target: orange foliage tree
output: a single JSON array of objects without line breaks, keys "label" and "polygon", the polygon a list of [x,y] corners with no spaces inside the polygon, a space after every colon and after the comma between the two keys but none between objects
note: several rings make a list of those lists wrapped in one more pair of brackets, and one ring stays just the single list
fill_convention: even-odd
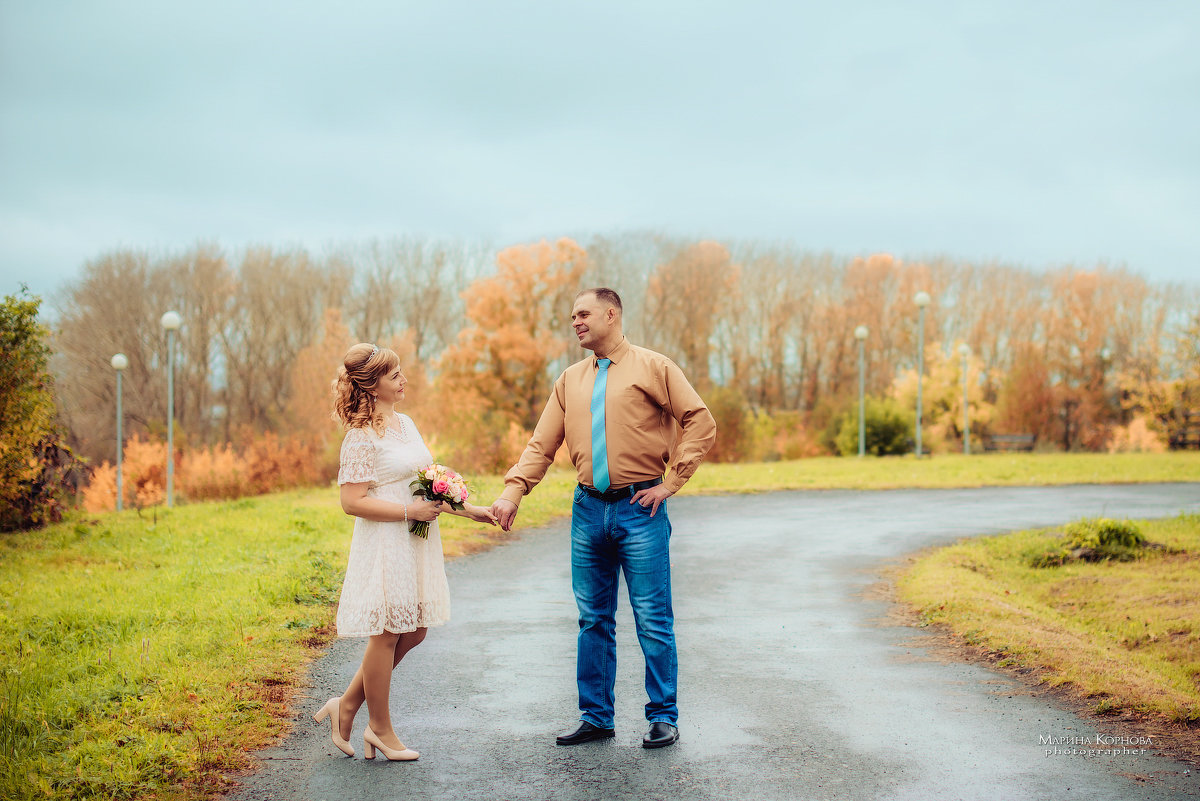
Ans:
[{"label": "orange foliage tree", "polygon": [[586,252],[573,241],[564,237],[552,245],[544,241],[537,244],[509,247],[498,254],[496,275],[475,280],[464,294],[469,325],[441,358],[442,387],[452,391],[469,391],[479,397],[485,411],[496,411],[525,428],[533,429],[550,389],[550,366],[566,353],[570,335],[569,312],[587,264]]},{"label": "orange foliage tree", "polygon": [[[326,417],[327,386],[344,346],[360,338],[393,345],[411,382],[406,410],[442,457],[503,469],[538,417],[555,373],[582,355],[566,319],[575,292],[583,286],[608,285],[622,293],[629,337],[676,360],[708,398],[717,387],[729,420],[721,454],[743,459],[805,452],[857,396],[856,325],[869,327],[865,348],[867,394],[879,397],[917,366],[915,291],[929,291],[925,342],[970,344],[979,381],[979,410],[995,405],[994,433],[1037,433],[1040,447],[1074,449],[1153,447],[1152,437],[1182,444],[1188,411],[1200,406],[1195,333],[1185,335],[1200,303],[1200,286],[1154,286],[1136,274],[1103,266],[1043,270],[942,258],[916,263],[884,254],[847,258],[779,243],[696,241],[647,231],[591,238],[584,247],[570,240],[519,245],[494,253],[495,275],[482,277],[493,252],[467,242],[393,241],[318,259],[298,249],[255,248],[231,256],[214,244],[163,256],[137,251],[115,252],[90,263],[60,303],[53,368],[72,447],[96,462],[112,453],[114,442],[112,354],[122,350],[131,362],[124,376],[127,432],[160,437],[165,414],[163,309],[176,307],[185,315],[176,350],[176,410],[183,471],[189,457],[211,478],[190,493],[226,492],[232,475],[248,486],[254,483],[236,462],[259,452],[261,464],[288,465],[297,461],[259,438],[271,432],[283,439],[326,443],[314,461],[327,467],[338,438]],[[957,439],[954,394],[946,395],[946,442]],[[332,309],[342,309],[349,334],[330,320]],[[1192,349],[1172,347],[1182,334]]]},{"label": "orange foliage tree", "polygon": [[513,459],[513,449],[535,425],[545,403],[554,377],[552,368],[565,366],[560,360],[567,354],[570,341],[569,312],[587,265],[586,252],[572,240],[564,238],[553,244],[543,242],[506,248],[497,256],[497,274],[474,281],[464,294],[468,324],[439,362],[438,405],[431,415],[440,442],[475,440],[467,452],[496,469]]},{"label": "orange foliage tree", "polygon": [[1013,361],[1013,366],[1001,383],[997,400],[996,423],[994,429],[997,433],[1024,433],[1036,435],[1038,441],[1044,444],[1053,441],[1056,432],[1055,413],[1055,399],[1051,373],[1042,349],[1032,344],[1020,345]]},{"label": "orange foliage tree", "polygon": [[1114,323],[1127,314],[1127,303],[1142,307],[1142,298],[1127,298],[1130,289],[1123,273],[1100,269],[1088,271],[1065,269],[1051,276],[1052,292],[1057,302],[1047,308],[1044,315],[1046,358],[1055,385],[1054,406],[1058,416],[1056,437],[1065,451],[1077,448],[1096,450],[1105,447],[1117,410],[1107,397],[1107,371],[1112,352],[1110,347]]},{"label": "orange foliage tree", "polygon": [[289,436],[323,449],[336,436],[337,426],[332,417],[332,385],[343,357],[353,342],[350,334],[343,322],[340,308],[325,309],[321,331],[297,355],[289,371],[290,390],[282,432]]}]

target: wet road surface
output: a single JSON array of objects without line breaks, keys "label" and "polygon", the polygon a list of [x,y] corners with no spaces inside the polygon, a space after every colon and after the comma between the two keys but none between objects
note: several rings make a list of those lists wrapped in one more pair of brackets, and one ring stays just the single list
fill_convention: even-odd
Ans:
[{"label": "wet road surface", "polygon": [[340,639],[311,671],[309,697],[298,702],[294,735],[259,755],[263,767],[228,797],[241,801],[399,799],[1022,799],[1172,799],[1200,794],[1196,770],[1148,750],[1132,754],[1047,754],[1047,736],[1068,744],[1100,733],[1084,719],[1033,696],[1019,682],[982,666],[942,662],[927,653],[914,629],[885,622],[889,602],[865,592],[887,565],[914,551],[967,536],[1061,523],[1084,516],[1159,517],[1200,510],[1200,484],[944,490],[782,492],[756,496],[683,497],[671,500],[673,581],[680,657],[680,743],[654,752],[643,749],[643,666],[625,597],[618,616],[617,738],[569,748],[555,746],[554,734],[574,728],[577,717],[574,671],[576,616],[570,587],[568,522],[522,533],[520,540],[449,564],[454,620],[432,632],[393,675],[392,714],[397,732],[423,755],[415,764],[361,759],[365,709],[359,713],[352,742],[360,756],[345,759],[310,716],[328,696],[340,693],[358,665],[364,641]]}]

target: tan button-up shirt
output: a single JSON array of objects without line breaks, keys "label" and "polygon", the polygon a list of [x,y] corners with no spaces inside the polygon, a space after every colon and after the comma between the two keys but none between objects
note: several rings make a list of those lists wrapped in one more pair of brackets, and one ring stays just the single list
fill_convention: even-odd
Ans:
[{"label": "tan button-up shirt", "polygon": [[[674,493],[692,476],[716,439],[715,419],[678,366],[661,354],[631,344],[624,338],[608,357],[612,362],[607,373],[605,413],[606,440],[611,488],[662,477],[668,464],[672,470],[665,484]],[[517,464],[506,475],[501,497],[516,504],[543,478],[564,438],[581,483],[592,487],[591,400],[598,367],[595,355],[571,365],[559,376],[528,445]],[[676,442],[676,424],[682,429]]]}]

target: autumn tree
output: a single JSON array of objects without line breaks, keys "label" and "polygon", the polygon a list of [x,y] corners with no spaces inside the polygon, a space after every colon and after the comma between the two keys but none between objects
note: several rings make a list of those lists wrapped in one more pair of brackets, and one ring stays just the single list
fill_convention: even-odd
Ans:
[{"label": "autumn tree", "polygon": [[[1166,371],[1146,356],[1133,359],[1117,378],[1123,411],[1132,416],[1143,416],[1160,436],[1173,447],[1187,447],[1186,437],[1188,433],[1189,414],[1194,415],[1200,411],[1200,313],[1193,312],[1170,344],[1174,366],[1174,371]],[[1200,299],[1199,292],[1191,295],[1184,293],[1185,300],[1191,297],[1193,310]]]},{"label": "autumn tree", "polygon": [[1079,270],[1067,268],[1052,274],[1050,280],[1055,302],[1045,309],[1044,315],[1046,359],[1055,385],[1054,402],[1059,421],[1058,439],[1064,450],[1079,448],[1098,450],[1104,446],[1118,410],[1106,394],[1107,376],[1112,355],[1111,338],[1115,322],[1127,313],[1127,302],[1140,306],[1142,299],[1136,296],[1126,299],[1134,289],[1121,272],[1101,269]]},{"label": "autumn tree", "polygon": [[456,343],[447,349],[440,363],[441,377],[440,386],[462,398],[471,398],[483,412],[493,412],[526,430],[532,430],[542,410],[553,379],[550,368],[567,353],[570,342],[569,312],[587,266],[587,254],[574,241],[564,238],[551,245],[544,240],[537,244],[508,247],[497,255],[497,274],[475,280],[464,293],[468,326],[460,332]]},{"label": "autumn tree", "polygon": [[654,266],[666,260],[682,246],[678,240],[656,231],[636,231],[613,235],[596,235],[588,241],[585,248],[588,255],[588,266],[584,281],[587,286],[602,286],[614,289],[621,296],[623,305],[623,330],[632,342],[649,343],[647,331],[657,327],[657,322],[646,313],[646,288]]},{"label": "autumn tree", "polygon": [[1033,434],[1039,442],[1049,444],[1056,440],[1055,397],[1051,371],[1042,347],[1032,344],[1020,345],[1013,359],[1013,363],[1000,386],[997,401],[994,429],[996,433],[1010,433]]},{"label": "autumn tree", "polygon": [[654,322],[654,328],[647,331],[651,345],[678,363],[700,389],[710,387],[710,361],[715,331],[730,302],[730,296],[737,284],[740,269],[732,263],[729,250],[722,244],[711,241],[702,241],[682,249],[669,260],[659,265],[649,280],[646,297],[646,313]]},{"label": "autumn tree", "polygon": [[237,290],[232,301],[228,324],[220,331],[219,341],[224,370],[224,385],[219,392],[227,442],[238,432],[270,431],[280,424],[290,391],[289,372],[298,355],[321,327],[325,308],[340,306],[346,295],[350,277],[345,269],[331,269],[312,260],[304,251],[278,251],[267,248],[253,248],[245,252],[237,272]]},{"label": "autumn tree", "polygon": [[[958,352],[958,343],[947,350],[939,343],[931,343],[926,346],[925,365],[926,373],[921,382],[922,398],[922,425],[923,443],[929,452],[961,450],[963,434],[963,358]],[[979,379],[982,368],[982,359],[972,351],[967,358],[966,399],[972,436],[978,438],[989,432],[996,414],[994,406],[986,400]],[[913,410],[915,418],[917,387],[917,369],[910,369],[901,372],[896,378],[891,393],[901,409]]]},{"label": "autumn tree", "polygon": [[337,426],[332,417],[333,408],[332,385],[345,353],[354,342],[343,322],[339,308],[328,308],[324,312],[321,330],[297,355],[289,371],[289,396],[286,408],[286,425],[284,429],[287,435],[323,449],[332,441],[337,431]]},{"label": "autumn tree", "polygon": [[797,399],[794,389],[802,366],[795,346],[808,330],[812,322],[814,288],[827,264],[827,256],[813,259],[790,248],[741,246],[736,247],[736,261],[743,265],[724,314],[718,322],[715,339],[719,383],[732,383],[754,408],[768,410],[795,408]]},{"label": "autumn tree", "polygon": [[[881,397],[917,364],[918,315],[912,296],[922,288],[933,296],[925,316],[925,342],[967,342],[979,377],[980,404],[997,406],[996,433],[1036,432],[1043,445],[1101,449],[1112,431],[1144,416],[1164,433],[1197,404],[1182,378],[1196,358],[1175,345],[1194,318],[1200,294],[1194,286],[1152,286],[1139,276],[1105,266],[1038,271],[999,262],[974,262],[941,257],[913,263],[884,253],[850,258],[779,243],[697,241],[644,231],[590,237],[586,249],[568,240],[493,251],[474,241],[406,238],[352,245],[318,258],[303,250],[259,247],[231,254],[211,243],[171,253],[119,249],[96,257],[56,299],[51,364],[72,448],[94,460],[111,458],[115,445],[112,354],[123,351],[131,361],[123,377],[127,433],[153,439],[166,433],[166,337],[158,320],[168,308],[182,313],[175,363],[177,441],[185,446],[217,445],[262,431],[286,435],[293,418],[304,421],[317,366],[326,331],[326,311],[341,308],[350,340],[396,344],[415,391],[410,403],[436,436],[444,436],[441,416],[468,413],[474,433],[450,426],[456,441],[476,436],[499,455],[535,422],[553,374],[582,355],[566,320],[574,292],[584,286],[610,286],[622,294],[629,338],[676,359],[701,389],[729,388],[723,402],[741,404],[752,443],[729,452],[766,453],[763,443],[777,427],[810,438],[845,411],[857,395],[856,325],[869,327],[865,348],[867,393]],[[413,379],[422,369],[436,386],[435,398]]]},{"label": "autumn tree", "polygon": [[0,531],[41,526],[61,518],[68,475],[76,468],[76,459],[64,443],[53,395],[53,383],[48,370],[48,330],[37,320],[41,300],[22,287],[21,294],[6,296],[0,304]]},{"label": "autumn tree", "polygon": [[[886,252],[853,260],[845,269],[842,284],[847,312],[839,343],[850,344],[853,331],[858,325],[866,325],[869,333],[864,347],[868,394],[882,394],[891,384],[897,372],[914,364],[917,346],[917,325],[919,318],[913,299],[918,292],[931,287],[928,267],[920,264],[905,264]],[[837,388],[852,385],[856,379],[857,358],[840,361],[844,374],[837,378]],[[935,320],[934,313],[936,302],[926,313],[926,342],[930,342]]]},{"label": "autumn tree", "polygon": [[147,252],[123,250],[106,253],[84,264],[81,280],[63,289],[58,300],[58,318],[54,339],[56,354],[54,365],[59,381],[62,413],[77,451],[92,462],[113,458],[116,445],[115,418],[115,384],[110,359],[117,352],[125,353],[130,363],[124,374],[124,411],[131,435],[145,430],[151,419],[162,419],[156,415],[156,398],[166,390],[154,382],[153,359],[157,320],[150,308],[154,306],[160,316],[166,309],[167,298],[150,298],[151,259]]},{"label": "autumn tree", "polygon": [[372,242],[346,256],[356,263],[356,282],[351,296],[349,322],[351,329],[361,341],[375,342],[407,332],[416,349],[415,358],[425,361],[434,360],[455,339],[462,324],[463,310],[462,287],[483,272],[485,251],[477,242],[443,242],[414,238]]},{"label": "autumn tree", "polygon": [[111,457],[115,451],[115,384],[110,359],[117,352],[125,353],[130,363],[123,375],[123,400],[128,434],[164,434],[166,422],[166,336],[160,324],[161,315],[171,308],[181,313],[185,325],[177,332],[175,356],[176,424],[195,442],[213,441],[224,434],[212,413],[216,398],[213,375],[218,372],[219,352],[214,343],[228,322],[228,308],[236,288],[223,253],[213,246],[201,245],[179,254],[155,256],[145,251],[117,250],[86,263],[81,280],[63,290],[58,303],[55,372],[59,376],[64,415],[80,452],[93,461]]}]

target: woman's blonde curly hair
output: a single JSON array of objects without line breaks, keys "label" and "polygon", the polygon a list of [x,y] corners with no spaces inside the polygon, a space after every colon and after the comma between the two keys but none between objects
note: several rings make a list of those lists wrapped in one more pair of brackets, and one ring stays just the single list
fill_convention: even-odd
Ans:
[{"label": "woman's blonde curly hair", "polygon": [[334,409],[332,416],[346,428],[370,427],[378,434],[382,436],[387,425],[383,410],[379,408],[373,393],[380,379],[399,366],[399,358],[394,351],[367,343],[358,343],[348,350],[332,386]]}]

